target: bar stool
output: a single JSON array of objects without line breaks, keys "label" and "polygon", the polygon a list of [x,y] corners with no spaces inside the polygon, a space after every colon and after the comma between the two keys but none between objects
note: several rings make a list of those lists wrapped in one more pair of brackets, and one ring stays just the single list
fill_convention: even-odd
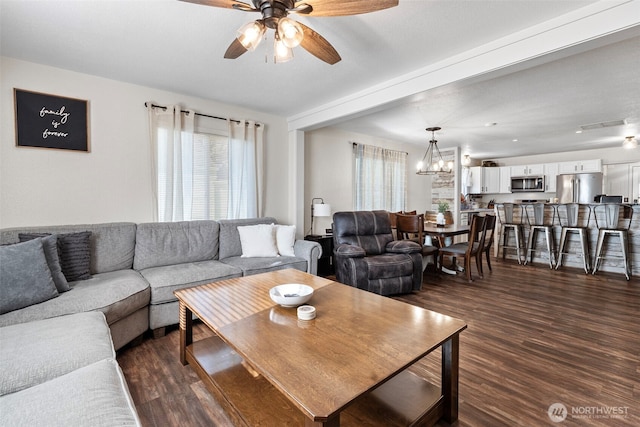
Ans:
[{"label": "bar stool", "polygon": [[[591,206],[575,203],[560,204],[557,209],[558,217],[561,227],[561,234],[556,265],[555,267],[556,271],[562,264],[563,255],[573,254],[582,256],[583,260],[583,267],[587,275],[591,270],[591,263],[588,238],[588,227],[591,215]],[[578,233],[580,240],[581,253],[577,253],[565,252],[565,247],[567,243],[570,233]]]},{"label": "bar stool", "polygon": [[[522,264],[520,253],[522,247],[520,242],[524,242],[523,226],[522,221],[522,207],[523,206],[511,203],[501,203],[496,205],[501,225],[499,237],[498,252],[502,246],[503,254],[503,260],[506,256],[506,249],[515,249],[517,254],[518,263]],[[515,246],[508,246],[509,231],[513,231],[515,239]],[[520,214],[517,223],[514,219],[514,214],[519,208]]]},{"label": "bar stool", "polygon": [[[629,254],[629,242],[628,233],[631,223],[633,211],[632,206],[624,204],[612,204],[608,203],[594,206],[594,214],[598,231],[598,239],[594,267],[592,273],[595,275],[602,259],[623,259],[626,280],[630,280],[631,272],[631,266]],[[620,244],[622,256],[603,256],[602,252],[605,240],[608,235],[618,236]],[[598,213],[601,213],[601,218],[598,222]]]},{"label": "bar stool", "polygon": [[536,250],[536,233],[542,230],[545,234],[547,251],[549,258],[549,263],[550,269],[554,269],[556,246],[553,231],[553,226],[555,222],[556,210],[554,205],[550,205],[543,203],[527,204],[524,209],[529,227],[529,233],[527,246],[527,250],[525,254],[525,266],[530,258],[533,263],[533,254]]}]

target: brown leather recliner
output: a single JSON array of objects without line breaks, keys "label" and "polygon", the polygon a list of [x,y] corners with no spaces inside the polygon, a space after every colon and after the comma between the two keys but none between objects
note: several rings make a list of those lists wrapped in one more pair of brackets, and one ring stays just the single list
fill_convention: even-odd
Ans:
[{"label": "brown leather recliner", "polygon": [[336,280],[342,283],[379,294],[384,295],[407,293],[421,288],[422,280],[422,246],[414,242],[404,240],[394,241],[388,211],[372,211],[336,212],[333,216],[334,262],[336,274]]}]

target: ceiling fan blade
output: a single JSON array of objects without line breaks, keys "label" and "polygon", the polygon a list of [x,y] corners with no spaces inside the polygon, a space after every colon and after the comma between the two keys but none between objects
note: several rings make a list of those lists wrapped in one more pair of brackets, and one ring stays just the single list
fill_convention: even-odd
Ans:
[{"label": "ceiling fan blade", "polygon": [[238,10],[247,11],[259,11],[252,6],[241,1],[233,0],[180,0],[180,1],[209,6],[225,8],[230,8]]},{"label": "ceiling fan blade", "polygon": [[353,15],[367,13],[398,6],[399,0],[309,0],[307,1],[296,1],[295,8],[308,2],[312,7],[312,11],[307,14],[310,16],[340,16]]},{"label": "ceiling fan blade", "polygon": [[301,46],[310,53],[323,61],[332,65],[340,61],[341,57],[331,44],[323,37],[312,29],[303,24],[298,22],[303,29],[304,37],[301,43]]},{"label": "ceiling fan blade", "polygon": [[243,54],[248,51],[247,50],[240,42],[237,38],[236,38],[230,45],[225,53],[224,58],[229,59],[235,59]]}]

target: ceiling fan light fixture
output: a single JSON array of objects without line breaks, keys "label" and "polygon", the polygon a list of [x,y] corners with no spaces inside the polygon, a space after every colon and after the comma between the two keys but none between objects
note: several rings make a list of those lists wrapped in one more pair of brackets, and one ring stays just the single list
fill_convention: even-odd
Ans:
[{"label": "ceiling fan light fixture", "polygon": [[304,32],[300,24],[294,20],[287,18],[281,18],[278,23],[277,33],[280,39],[285,46],[289,48],[294,48],[298,46],[302,41],[304,37]]},{"label": "ceiling fan light fixture", "polygon": [[628,149],[632,149],[637,147],[638,145],[638,143],[634,136],[627,136],[624,141],[623,144],[623,148]]},{"label": "ceiling fan light fixture", "polygon": [[264,34],[266,30],[265,26],[262,22],[258,20],[258,21],[249,22],[241,27],[237,32],[237,39],[246,49],[251,51],[255,50],[262,40]]},{"label": "ceiling fan light fixture", "polygon": [[293,53],[292,49],[286,46],[283,41],[279,39],[277,35],[276,35],[274,43],[274,63],[282,63],[287,62],[293,59]]}]

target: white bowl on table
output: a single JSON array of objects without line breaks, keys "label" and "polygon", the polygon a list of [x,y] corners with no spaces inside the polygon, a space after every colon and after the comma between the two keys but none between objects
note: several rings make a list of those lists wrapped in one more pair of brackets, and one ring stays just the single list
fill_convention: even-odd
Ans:
[{"label": "white bowl on table", "polygon": [[284,284],[273,287],[268,291],[271,299],[278,304],[284,307],[294,307],[302,305],[311,299],[314,291],[312,287],[302,284]]}]

